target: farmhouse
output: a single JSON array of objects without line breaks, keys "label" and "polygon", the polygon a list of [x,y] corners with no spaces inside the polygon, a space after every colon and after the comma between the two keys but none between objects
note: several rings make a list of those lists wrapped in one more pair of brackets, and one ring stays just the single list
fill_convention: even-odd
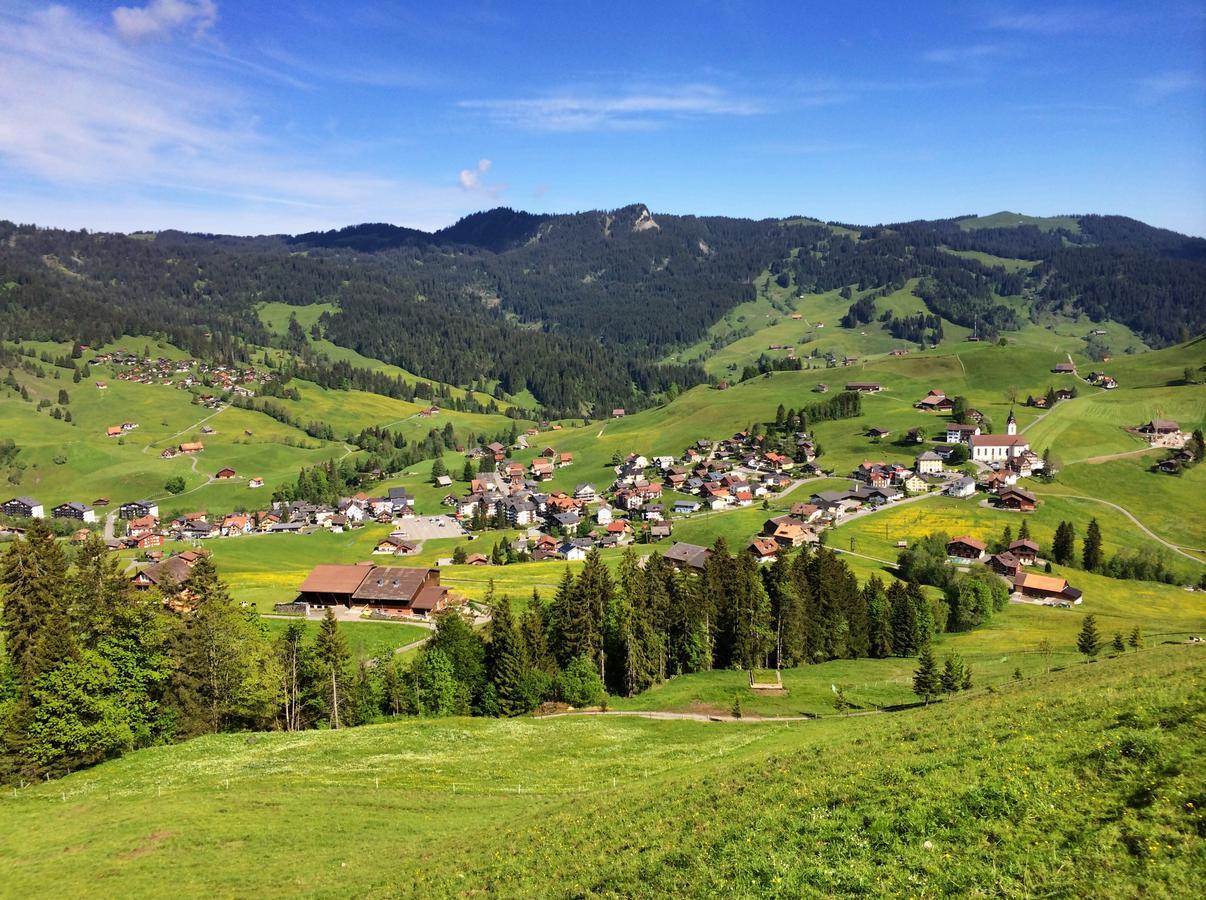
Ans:
[{"label": "farmhouse", "polygon": [[121,426],[111,426],[106,429],[106,437],[115,437],[119,436],[123,433]]},{"label": "farmhouse", "polygon": [[201,442],[186,442],[180,444],[178,447],[178,452],[186,454],[191,454],[201,452],[204,450],[204,444]]},{"label": "farmhouse", "polygon": [[848,382],[845,386],[845,390],[863,393],[877,393],[882,390],[882,386],[876,382]]},{"label": "farmhouse", "polygon": [[1019,572],[1014,578],[1014,591],[1028,598],[1055,600],[1076,604],[1082,603],[1082,591],[1069,585],[1065,578],[1025,572]]},{"label": "farmhouse", "polygon": [[1052,370],[1055,374],[1075,374],[1076,370],[1075,365],[1070,362],[1056,364]]},{"label": "farmhouse", "polygon": [[1039,545],[1035,542],[1029,539],[1020,539],[1012,542],[1008,548],[1008,552],[1014,556],[1022,565],[1034,565],[1037,559],[1040,549]]},{"label": "farmhouse", "polygon": [[931,390],[927,395],[914,406],[919,409],[926,411],[949,412],[954,408],[954,402],[952,398],[947,397],[943,391]]},{"label": "farmhouse", "polygon": [[321,564],[315,567],[300,586],[296,602],[322,606],[343,605],[347,607],[363,605],[394,614],[426,616],[447,606],[447,588],[440,586],[438,570],[425,568],[381,567],[368,564],[346,565]]},{"label": "farmhouse", "polygon": [[747,548],[756,561],[763,563],[769,563],[775,560],[779,551],[779,546],[773,539],[757,537],[751,540]]},{"label": "farmhouse", "polygon": [[992,555],[988,560],[988,566],[995,572],[1000,575],[1013,579],[1021,571],[1022,565],[1020,561],[1011,553],[1007,551]]},{"label": "farmhouse", "polygon": [[969,424],[952,423],[947,426],[945,437],[946,443],[968,443],[972,437],[980,435],[981,430],[979,425]]},{"label": "farmhouse", "polygon": [[676,542],[665,552],[664,559],[677,569],[687,569],[702,570],[705,564],[712,553],[710,549],[697,545],[680,542]]},{"label": "farmhouse", "polygon": [[192,551],[172,556],[151,565],[135,573],[130,580],[133,587],[140,590],[145,590],[166,584],[185,585],[190,578],[192,570],[200,556]]},{"label": "farmhouse", "polygon": [[947,544],[947,555],[953,558],[972,560],[978,560],[983,554],[987,548],[987,543],[968,536],[953,537]]},{"label": "farmhouse", "polygon": [[0,509],[7,516],[27,518],[44,518],[45,514],[43,504],[31,497],[23,496],[13,498],[5,502]]},{"label": "farmhouse", "polygon": [[235,469],[227,467],[221,469],[215,474],[215,478],[219,480],[227,480],[236,478],[237,474]]},{"label": "farmhouse", "polygon": [[1035,496],[1031,493],[1016,487],[1007,487],[998,494],[998,505],[1002,508],[1025,512],[1034,511],[1037,502]]},{"label": "farmhouse", "polygon": [[252,489],[264,487],[265,483],[263,478],[257,476],[248,480],[248,488]]}]

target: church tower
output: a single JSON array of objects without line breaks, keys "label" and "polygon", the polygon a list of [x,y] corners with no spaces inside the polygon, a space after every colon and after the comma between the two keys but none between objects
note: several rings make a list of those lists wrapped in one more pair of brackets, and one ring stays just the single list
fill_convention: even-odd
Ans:
[{"label": "church tower", "polygon": [[1012,406],[1010,412],[1007,422],[1007,434],[1012,436],[1017,434],[1017,423]]}]

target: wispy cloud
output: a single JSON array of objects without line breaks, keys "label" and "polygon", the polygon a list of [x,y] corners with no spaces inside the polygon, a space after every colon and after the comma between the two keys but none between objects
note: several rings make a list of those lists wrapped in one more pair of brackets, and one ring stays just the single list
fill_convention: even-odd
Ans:
[{"label": "wispy cloud", "polygon": [[941,64],[957,64],[976,63],[1008,55],[1009,49],[1003,45],[990,43],[978,43],[964,46],[931,49],[923,54],[922,58],[927,62]]},{"label": "wispy cloud", "polygon": [[119,35],[128,40],[138,40],[155,37],[166,37],[180,27],[192,27],[194,36],[202,36],[212,28],[217,18],[217,7],[213,0],[152,0],[144,6],[138,7],[121,6],[113,10],[112,18]]},{"label": "wispy cloud", "polygon": [[482,111],[500,124],[538,131],[632,130],[657,128],[675,120],[714,116],[751,116],[766,111],[761,101],[734,95],[713,85],[691,84],[671,88],[635,89],[619,93],[583,92],[564,92],[529,98],[475,99],[460,101],[460,108]]},{"label": "wispy cloud", "polygon": [[[336,225],[368,217],[409,218],[408,224],[445,225],[468,206],[463,192],[455,187],[409,183],[369,172],[333,170],[329,163],[315,163],[323,148],[303,149],[262,132],[256,101],[241,89],[214,78],[211,71],[182,64],[188,54],[147,52],[116,30],[110,32],[60,6],[23,15],[0,14],[0,170],[11,173],[5,200],[6,216],[24,202],[36,211],[67,207],[43,201],[70,192],[80,209],[93,202],[91,224],[112,227],[190,227],[189,208],[211,210],[224,197],[228,229],[240,229],[242,221],[277,222],[280,228]],[[117,218],[134,210],[157,210],[154,221],[137,223]],[[35,213],[30,220],[46,222],[45,213]]]},{"label": "wispy cloud", "polygon": [[1051,35],[1119,27],[1129,21],[1131,16],[1097,7],[1079,6],[1053,6],[1048,8],[1023,10],[1014,8],[1000,10],[990,15],[985,23],[985,27],[992,30]]},{"label": "wispy cloud", "polygon": [[1206,89],[1206,77],[1199,73],[1187,70],[1175,70],[1156,74],[1137,80],[1139,102],[1147,104],[1155,104],[1178,94]]}]

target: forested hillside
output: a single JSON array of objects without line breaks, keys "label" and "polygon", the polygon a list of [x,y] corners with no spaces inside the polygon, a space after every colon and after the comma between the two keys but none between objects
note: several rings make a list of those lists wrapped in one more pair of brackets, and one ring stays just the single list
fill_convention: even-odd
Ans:
[{"label": "forested hillside", "polygon": [[[598,414],[616,406],[640,409],[674,386],[686,388],[707,378],[699,365],[665,366],[666,355],[700,340],[723,315],[756,297],[755,281],[765,272],[800,294],[851,288],[889,295],[910,281],[932,314],[991,336],[1019,328],[1028,316],[1085,314],[1096,320],[1117,319],[1160,346],[1206,329],[1206,242],[1119,217],[1086,216],[1039,225],[967,227],[969,220],[922,221],[855,229],[813,222],[656,215],[636,204],[619,210],[548,216],[501,209],[475,214],[436,234],[381,224],[293,236],[234,237],[166,232],[126,235],[66,231],[0,222],[0,338],[106,343],[124,334],[162,334],[198,357],[246,358],[245,344],[267,345],[282,339],[267,332],[255,311],[264,301],[335,306],[316,326],[318,336],[434,380],[461,386],[485,378],[511,395],[529,391],[548,415]],[[848,318],[852,324],[871,320],[874,297],[864,295]],[[907,339],[927,327],[902,318],[891,332]],[[1030,261],[1021,267],[996,264],[992,259]]]}]

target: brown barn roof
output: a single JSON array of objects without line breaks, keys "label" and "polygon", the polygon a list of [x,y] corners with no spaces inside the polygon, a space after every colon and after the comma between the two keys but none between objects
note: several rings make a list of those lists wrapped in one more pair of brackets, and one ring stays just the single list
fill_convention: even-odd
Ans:
[{"label": "brown barn roof", "polygon": [[356,591],[371,570],[367,566],[357,565],[320,564],[315,567],[299,587],[299,591],[317,593],[342,593],[351,594]]},{"label": "brown barn roof", "polygon": [[374,567],[353,594],[353,599],[369,601],[411,601],[420,590],[429,573],[428,568],[396,567]]}]

